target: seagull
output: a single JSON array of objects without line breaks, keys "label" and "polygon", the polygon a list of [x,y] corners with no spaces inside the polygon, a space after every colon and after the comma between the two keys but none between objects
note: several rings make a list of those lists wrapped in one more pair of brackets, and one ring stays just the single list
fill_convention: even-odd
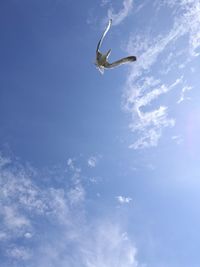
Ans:
[{"label": "seagull", "polygon": [[110,48],[106,54],[102,54],[99,50],[100,47],[102,43],[105,36],[109,30],[112,24],[112,19],[110,19],[107,26],[104,31],[98,43],[96,50],[96,60],[95,64],[99,71],[103,74],[105,68],[113,68],[125,63],[136,61],[136,57],[134,56],[129,56],[116,61],[112,63],[109,63],[107,60],[111,52],[111,50]]}]

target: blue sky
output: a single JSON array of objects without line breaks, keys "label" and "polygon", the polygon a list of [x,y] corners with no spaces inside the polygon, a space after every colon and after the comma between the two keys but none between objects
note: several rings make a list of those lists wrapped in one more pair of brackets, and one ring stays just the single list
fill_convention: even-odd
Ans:
[{"label": "blue sky", "polygon": [[[199,252],[200,198],[200,153],[200,106],[199,81],[200,61],[200,4],[198,0],[139,1],[129,0],[114,1],[110,0],[88,1],[48,0],[1,0],[0,5],[0,59],[0,257],[1,267],[55,267],[125,267],[198,267],[200,260]],[[113,19],[113,24],[103,43],[102,52],[112,48],[110,61],[129,55],[137,55],[137,61],[105,72],[102,76],[94,66],[96,45],[110,17]]]}]

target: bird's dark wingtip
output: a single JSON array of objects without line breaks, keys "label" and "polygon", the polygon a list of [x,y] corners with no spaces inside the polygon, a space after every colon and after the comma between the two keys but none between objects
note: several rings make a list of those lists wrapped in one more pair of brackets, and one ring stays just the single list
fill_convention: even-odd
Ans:
[{"label": "bird's dark wingtip", "polygon": [[131,56],[132,61],[136,61],[137,60],[136,56]]}]

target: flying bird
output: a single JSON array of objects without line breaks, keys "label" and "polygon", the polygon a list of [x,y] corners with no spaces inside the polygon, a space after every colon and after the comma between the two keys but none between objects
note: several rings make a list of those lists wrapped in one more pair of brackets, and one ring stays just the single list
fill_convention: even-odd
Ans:
[{"label": "flying bird", "polygon": [[125,63],[136,61],[136,57],[134,56],[129,56],[116,61],[112,63],[109,63],[107,60],[111,52],[111,50],[110,48],[106,54],[102,54],[99,50],[104,38],[109,30],[111,26],[112,22],[112,19],[110,19],[107,26],[104,31],[98,43],[96,50],[96,60],[95,64],[99,70],[102,74],[104,73],[104,69],[107,68],[113,68]]}]

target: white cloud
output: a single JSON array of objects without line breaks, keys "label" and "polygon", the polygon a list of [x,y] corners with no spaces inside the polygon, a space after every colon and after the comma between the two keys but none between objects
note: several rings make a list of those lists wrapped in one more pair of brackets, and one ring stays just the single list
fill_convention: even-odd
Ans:
[{"label": "white cloud", "polygon": [[178,18],[175,22],[176,23],[175,27],[181,29],[182,33],[185,34],[189,34],[189,50],[192,56],[198,56],[200,53],[196,52],[200,45],[200,28],[199,30],[200,22],[200,4],[199,0],[167,0],[163,1],[155,1],[155,4],[159,10],[162,6],[167,6],[173,9],[173,12],[176,17],[176,13],[179,13],[181,9],[183,13],[184,12],[183,16]]},{"label": "white cloud", "polygon": [[96,167],[97,161],[98,161],[97,158],[98,157],[92,156],[88,159],[88,166],[92,168]]},{"label": "white cloud", "polygon": [[31,256],[30,252],[25,248],[23,247],[14,247],[12,248],[11,248],[7,250],[7,254],[8,256],[17,260],[28,260]]},{"label": "white cloud", "polygon": [[5,232],[1,232],[0,230],[0,242],[3,240],[7,239],[7,234]]},{"label": "white cloud", "polygon": [[146,1],[142,3],[137,5],[135,11],[135,13],[138,13],[139,12],[144,8],[148,1]]},{"label": "white cloud", "polygon": [[136,259],[137,250],[133,244],[130,241],[126,233],[126,239],[124,234],[121,230],[120,227],[115,224],[111,223],[101,223],[97,228],[93,228],[94,231],[90,238],[83,247],[82,251],[83,255],[82,256],[84,260],[86,267],[103,267],[101,266],[110,267],[114,266],[123,267],[125,266],[130,267],[135,267],[139,266],[139,265]]},{"label": "white cloud", "polygon": [[[28,260],[30,256],[29,250],[19,246],[17,241],[20,237],[20,240],[27,239],[28,242],[38,236],[43,236],[46,231],[50,237],[53,233],[47,231],[52,224],[56,224],[57,229],[53,232],[59,231],[60,227],[69,227],[68,236],[72,236],[74,232],[71,225],[75,225],[74,221],[76,217],[77,207],[80,203],[84,201],[84,190],[77,181],[72,174],[72,179],[71,180],[72,186],[68,189],[64,190],[63,188],[54,188],[50,186],[44,187],[38,187],[34,181],[34,177],[28,169],[11,161],[9,165],[0,170],[0,221],[1,227],[0,242],[6,242],[3,246],[4,254],[16,260]],[[77,173],[77,168],[74,166],[74,172]],[[65,177],[63,175],[63,181],[65,181]],[[70,207],[72,203],[74,207]],[[34,232],[34,237],[31,233]],[[35,250],[33,249],[33,255]]]},{"label": "white cloud", "polygon": [[172,126],[175,124],[175,120],[171,118],[168,118],[167,110],[167,106],[161,106],[156,109],[149,111],[144,112],[142,109],[145,107],[149,106],[151,102],[159,97],[160,95],[165,94],[171,90],[182,82],[182,77],[178,78],[174,83],[168,86],[164,84],[161,84],[161,81],[157,80],[152,77],[148,77],[143,80],[135,83],[137,84],[130,90],[129,89],[126,96],[125,94],[125,103],[124,107],[127,111],[132,113],[133,118],[133,122],[129,126],[132,132],[136,132],[135,131],[139,132],[140,136],[134,143],[129,146],[130,148],[137,149],[145,148],[149,147],[156,146],[160,137],[162,132],[162,128]]},{"label": "white cloud", "polygon": [[72,205],[80,203],[82,203],[82,202],[85,198],[85,191],[81,184],[77,185],[68,192],[68,196],[69,200]]},{"label": "white cloud", "polygon": [[185,95],[187,91],[193,90],[192,89],[192,87],[190,86],[184,86],[182,89],[180,97],[178,101],[177,100],[177,104],[179,104],[184,101],[186,100],[190,100],[190,98],[189,97],[185,97],[187,96]]},{"label": "white cloud", "polygon": [[113,25],[117,25],[121,23],[131,12],[133,7],[133,0],[124,0],[123,3],[123,7],[120,11],[116,13],[113,8],[114,7],[111,7],[108,9],[107,16],[109,20],[111,18],[113,21]]},{"label": "white cloud", "polygon": [[28,239],[32,238],[33,235],[29,232],[28,232],[24,234],[24,237]]},{"label": "white cloud", "polygon": [[1,207],[1,211],[3,215],[5,223],[8,228],[21,228],[25,226],[29,226],[30,224],[29,220],[24,216],[20,214],[19,213],[14,207],[14,204],[13,206],[9,206]]},{"label": "white cloud", "polygon": [[118,202],[121,204],[127,204],[131,202],[132,200],[133,199],[129,197],[125,197],[120,195],[121,196],[118,196],[116,197]]},{"label": "white cloud", "polygon": [[110,0],[101,0],[101,6],[106,6],[109,2],[110,4]]},{"label": "white cloud", "polygon": [[99,178],[95,177],[91,177],[89,180],[91,183],[96,184],[98,183]]},{"label": "white cloud", "polygon": [[0,169],[5,166],[5,165],[10,163],[10,159],[5,157],[3,157],[0,153]]},{"label": "white cloud", "polygon": [[[38,267],[47,266],[71,267],[72,266],[76,267],[80,266],[89,267],[111,267],[115,266],[122,267],[126,266],[129,267],[138,267],[140,266],[137,260],[137,250],[134,244],[130,240],[128,234],[123,232],[118,224],[102,219],[97,222],[92,222],[92,224],[88,224],[83,221],[76,226],[76,234],[69,241],[69,236],[63,233],[56,241],[43,244],[37,251],[37,256],[35,262]],[[70,242],[72,246],[69,248]]]},{"label": "white cloud", "polygon": [[[170,86],[161,81],[160,74],[169,74],[176,65],[181,65],[178,63],[174,63],[176,57],[184,57],[185,62],[181,62],[186,66],[187,62],[191,61],[193,56],[197,56],[198,54],[197,50],[200,45],[200,2],[196,0],[184,1],[175,1],[177,9],[173,8],[175,13],[174,18],[174,22],[172,27],[167,34],[158,36],[153,38],[147,37],[142,33],[140,34],[135,34],[130,39],[128,43],[127,49],[129,53],[137,55],[138,61],[130,67],[125,86],[125,92],[123,96],[123,107],[125,111],[131,114],[132,119],[132,123],[130,123],[130,129],[134,132],[136,131],[139,135],[136,141],[131,144],[130,147],[136,149],[157,146],[159,140],[162,134],[163,128],[175,126],[175,118],[168,118],[168,105],[159,105],[159,107],[152,106],[152,101],[156,99],[162,95],[167,93],[173,89],[178,87],[183,81],[183,76],[179,73],[182,70],[179,68],[179,72],[174,72],[176,76],[175,81]],[[183,36],[188,39],[187,49],[179,51],[174,51],[176,42]],[[191,89],[191,87],[185,87],[182,91],[181,96],[177,103],[183,102],[184,98],[185,92]],[[152,70],[156,65],[159,71],[154,71]],[[166,48],[169,53],[166,58]],[[173,7],[167,0],[168,6]],[[178,8],[180,5],[182,13]],[[149,75],[152,71],[154,75]]]},{"label": "white cloud", "polygon": [[183,143],[183,137],[179,135],[174,135],[176,136],[172,136],[172,140],[175,142],[177,143],[175,144],[181,145],[179,144]]},{"label": "white cloud", "polygon": [[67,160],[67,164],[70,168],[71,169],[73,170],[74,168],[74,160],[70,158]]},{"label": "white cloud", "polygon": [[59,188],[50,188],[47,192],[47,196],[48,202],[51,198],[51,204],[50,204],[48,213],[49,213],[61,224],[65,224],[69,223],[71,215],[70,209],[69,207],[69,203],[66,198],[67,198],[67,195],[63,189]]},{"label": "white cloud", "polygon": [[[103,217],[99,218],[95,217],[86,216],[85,201],[86,194],[84,186],[81,179],[81,174],[79,171],[77,177],[77,167],[73,164],[73,171],[69,168],[71,171],[69,179],[65,178],[66,173],[58,180],[62,183],[49,184],[49,180],[45,186],[41,182],[42,173],[36,172],[39,177],[39,184],[35,185],[37,180],[22,166],[16,167],[14,162],[11,162],[9,167],[6,167],[0,170],[0,199],[1,213],[0,222],[2,226],[0,234],[0,246],[3,247],[2,252],[8,260],[2,263],[2,267],[8,266],[8,262],[12,258],[13,263],[17,266],[21,266],[23,261],[27,261],[28,266],[57,266],[64,267],[79,266],[92,267],[90,266],[100,267],[104,266],[109,267],[115,266],[122,267],[135,267],[139,265],[136,259],[137,250],[134,244],[130,240],[128,234],[125,235],[120,226],[120,221],[112,223],[111,219]],[[131,201],[128,197],[122,197],[122,202],[127,203]],[[25,241],[26,247],[22,245]]]}]

